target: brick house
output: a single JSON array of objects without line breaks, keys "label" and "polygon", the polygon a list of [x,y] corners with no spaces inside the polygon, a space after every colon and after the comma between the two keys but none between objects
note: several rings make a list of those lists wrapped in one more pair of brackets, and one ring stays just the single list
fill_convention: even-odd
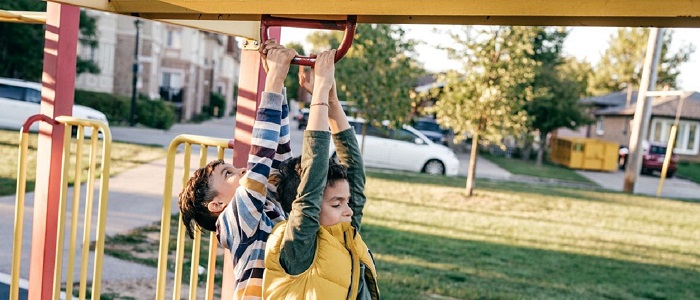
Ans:
[{"label": "brick house", "polygon": [[[677,113],[681,114],[674,151],[682,160],[691,161],[700,161],[700,92],[688,92],[681,96],[658,97],[652,98],[651,111],[651,117],[648,130],[647,140],[653,143],[668,143],[670,132]],[[630,93],[619,92],[597,97],[586,98],[581,101],[600,108],[593,112],[597,122],[591,126],[589,137],[599,138],[625,145],[629,144],[631,127],[636,108],[637,90]],[[682,110],[677,111],[682,101]]]}]

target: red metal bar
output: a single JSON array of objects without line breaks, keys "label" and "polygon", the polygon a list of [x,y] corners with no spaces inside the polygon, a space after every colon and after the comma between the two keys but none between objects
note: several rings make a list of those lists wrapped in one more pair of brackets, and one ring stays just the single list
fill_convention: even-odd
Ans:
[{"label": "red metal bar", "polygon": [[[261,22],[261,45],[268,39],[268,27],[278,27],[282,26],[300,28],[332,30],[345,31],[343,39],[336,53],[335,60],[336,64],[348,52],[353,42],[356,26],[357,16],[353,15],[349,15],[345,21],[323,20],[297,19],[277,17],[273,17],[269,15],[262,15]],[[311,66],[315,65],[315,56],[297,56],[292,60],[292,64]]]},{"label": "red metal bar", "polygon": [[[64,126],[55,126],[42,122],[38,139],[37,162],[31,255],[28,296],[29,299],[52,299],[53,276],[55,267],[56,245],[56,231],[60,193],[61,167],[62,159]],[[46,22],[42,98],[40,113],[50,118],[61,115],[71,116],[74,95],[76,56],[78,37],[79,11],[78,7],[48,2]]]},{"label": "red metal bar", "polygon": [[56,125],[60,123],[49,117],[45,115],[41,114],[37,114],[29,117],[23,124],[21,128],[21,132],[26,133],[28,133],[30,128],[32,124],[38,121],[43,121],[52,125]]}]

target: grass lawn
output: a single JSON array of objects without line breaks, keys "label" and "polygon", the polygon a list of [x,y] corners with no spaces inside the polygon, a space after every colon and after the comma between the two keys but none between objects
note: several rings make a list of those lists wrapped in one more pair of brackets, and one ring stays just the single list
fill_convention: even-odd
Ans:
[{"label": "grass lawn", "polygon": [[[383,299],[700,299],[700,202],[684,202],[624,194],[509,182],[477,180],[475,196],[467,199],[463,194],[465,178],[435,177],[409,173],[369,173],[365,192],[368,200],[364,213],[362,236],[375,256]],[[115,247],[117,239],[127,239],[123,236],[108,239],[107,248]],[[144,228],[139,234],[146,238],[154,228]],[[137,255],[143,257],[144,246]]]},{"label": "grass lawn", "polygon": [[486,154],[478,154],[487,159],[513,174],[556,179],[566,181],[595,184],[585,177],[580,175],[573,170],[548,162],[544,162],[542,166],[536,166],[535,160],[525,161],[521,159],[509,158]]},{"label": "grass lawn", "polygon": [[679,163],[678,166],[677,175],[682,177],[687,178],[697,183],[700,183],[700,163],[696,163],[687,162],[683,163]]},{"label": "grass lawn", "polygon": [[[19,131],[0,130],[0,196],[7,195],[16,194],[19,135]],[[132,144],[120,142],[113,142],[112,149],[110,172],[113,175],[141,164],[160,158],[165,157],[166,153],[161,147]],[[36,158],[37,134],[30,134],[29,148],[27,170],[27,191],[33,191],[35,182],[36,168]],[[84,156],[82,167],[84,168],[83,179],[87,176],[87,169],[88,153],[90,145],[88,138],[83,148]],[[98,146],[100,150],[102,142],[100,140]]]}]

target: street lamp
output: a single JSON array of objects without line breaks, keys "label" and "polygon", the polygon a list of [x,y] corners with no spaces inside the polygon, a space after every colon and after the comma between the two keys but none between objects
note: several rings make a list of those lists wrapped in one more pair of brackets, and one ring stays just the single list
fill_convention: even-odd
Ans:
[{"label": "street lamp", "polygon": [[131,104],[130,125],[131,127],[135,126],[136,122],[136,103],[137,91],[138,71],[139,67],[138,60],[139,47],[140,33],[140,26],[142,22],[140,19],[136,19],[134,22],[136,29],[136,35],[134,55],[134,59],[132,68],[133,76],[132,87]]}]

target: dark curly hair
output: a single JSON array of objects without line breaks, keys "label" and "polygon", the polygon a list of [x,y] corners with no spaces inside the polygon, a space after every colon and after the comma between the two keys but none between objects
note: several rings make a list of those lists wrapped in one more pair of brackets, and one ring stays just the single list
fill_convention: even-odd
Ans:
[{"label": "dark curly hair", "polygon": [[[301,156],[296,156],[298,157],[291,158],[281,163],[279,167],[279,173],[276,177],[277,195],[278,201],[281,205],[285,213],[288,214],[291,212],[292,203],[296,198],[298,193],[298,189],[301,179],[301,174],[302,170],[301,165]],[[334,186],[337,181],[344,180],[348,180],[347,168],[339,163],[333,158],[329,158],[329,169],[327,175],[327,182],[326,186]]]},{"label": "dark curly hair", "polygon": [[212,199],[217,196],[217,191],[210,189],[209,180],[211,175],[216,167],[224,163],[224,160],[215,160],[202,167],[195,171],[192,177],[189,178],[178,197],[178,204],[187,233],[190,238],[194,239],[194,233],[197,228],[211,231],[215,231],[218,214],[211,213],[207,206]]}]

